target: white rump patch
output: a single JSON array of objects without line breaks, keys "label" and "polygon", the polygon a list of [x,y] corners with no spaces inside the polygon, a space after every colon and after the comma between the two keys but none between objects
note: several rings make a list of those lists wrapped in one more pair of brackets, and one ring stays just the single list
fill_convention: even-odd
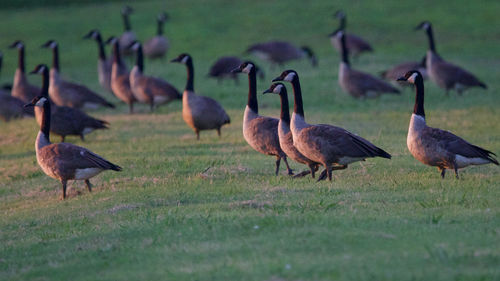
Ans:
[{"label": "white rump patch", "polygon": [[76,169],[75,172],[74,179],[77,180],[85,180],[93,177],[101,172],[103,170],[100,168],[86,168],[82,169]]},{"label": "white rump patch", "polygon": [[94,129],[95,128],[85,127],[82,132],[83,135],[85,135],[92,132]]},{"label": "white rump patch", "polygon": [[489,160],[483,158],[477,157],[473,158],[469,158],[458,154],[455,156],[455,160],[457,164],[458,168],[462,168],[471,165],[479,165],[491,163]]},{"label": "white rump patch", "polygon": [[338,164],[344,165],[359,161],[363,160],[366,158],[358,157],[347,157],[347,156],[339,159]]},{"label": "white rump patch", "polygon": [[157,95],[153,97],[153,102],[156,104],[160,104],[165,102],[169,100],[169,97],[165,96],[161,96]]}]

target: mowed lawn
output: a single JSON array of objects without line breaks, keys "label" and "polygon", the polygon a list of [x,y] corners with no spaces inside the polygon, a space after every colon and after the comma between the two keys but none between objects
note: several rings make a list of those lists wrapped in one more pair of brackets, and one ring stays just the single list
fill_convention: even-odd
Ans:
[{"label": "mowed lawn", "polygon": [[[425,166],[414,159],[406,148],[407,127],[413,107],[414,91],[406,88],[400,96],[387,95],[375,100],[355,100],[341,91],[337,83],[339,56],[332,48],[327,35],[339,25],[332,15],[339,7],[346,11],[349,31],[362,36],[373,44],[375,52],[353,61],[353,67],[376,74],[399,62],[420,59],[428,47],[424,32],[412,30],[422,19],[433,22],[438,52],[445,58],[471,71],[488,85],[488,90],[471,89],[462,96],[452,93],[448,97],[430,81],[426,81],[426,113],[429,125],[449,130],[482,147],[500,154],[500,32],[499,25],[500,1],[309,1],[158,1],[133,3],[132,28],[143,41],[155,33],[154,16],[164,9],[171,16],[164,29],[171,42],[168,60],[145,63],[145,73],[167,79],[181,90],[185,86],[186,67],[167,62],[184,51],[192,54],[195,67],[195,90],[220,101],[231,117],[231,125],[223,127],[221,140],[214,131],[202,132],[200,142],[182,120],[180,102],[164,106],[151,114],[145,105],[137,105],[137,114],[127,115],[128,107],[99,87],[96,72],[97,49],[95,42],[81,39],[90,29],[99,28],[105,37],[122,34],[121,2],[85,1],[68,4],[61,1],[20,1],[8,0],[0,11],[0,50],[5,54],[0,83],[11,83],[17,60],[17,52],[6,47],[17,39],[25,40],[28,72],[39,63],[51,63],[51,52],[38,47],[50,38],[60,43],[61,72],[68,79],[84,83],[118,105],[116,110],[100,109],[89,114],[110,121],[110,129],[89,134],[84,142],[69,136],[66,141],[86,147],[123,167],[123,172],[105,172],[92,179],[94,190],[90,195],[82,182],[70,183],[67,200],[60,202],[61,184],[43,173],[36,162],[34,143],[38,128],[33,118],[0,123],[0,280],[404,280],[500,280],[500,167],[492,165],[473,167],[460,171],[461,178],[457,181],[451,171],[443,181],[437,169]],[[316,182],[310,178],[294,179],[287,177],[283,166],[278,177],[274,176],[274,158],[257,153],[247,145],[242,136],[242,117],[248,91],[247,78],[241,74],[239,86],[228,80],[221,84],[206,77],[210,64],[221,55],[241,55],[249,44],[270,39],[285,39],[300,45],[310,45],[319,57],[319,68],[314,68],[306,61],[292,62],[285,67],[298,71],[302,82],[306,119],[312,123],[327,123],[341,126],[368,139],[392,154],[392,160],[372,159],[351,165],[347,170],[334,172],[334,182]],[[283,70],[252,57],[264,69],[267,77],[258,81],[259,103],[262,115],[279,116],[279,98],[275,95],[260,95]],[[302,171],[306,167],[290,161],[295,171]],[[40,84],[40,76],[29,76],[31,82]]]}]

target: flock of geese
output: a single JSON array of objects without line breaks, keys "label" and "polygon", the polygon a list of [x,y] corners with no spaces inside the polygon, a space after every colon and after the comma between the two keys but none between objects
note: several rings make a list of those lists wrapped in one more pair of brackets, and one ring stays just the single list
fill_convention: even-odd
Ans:
[{"label": "flock of geese", "polygon": [[[229,78],[237,80],[238,72],[247,74],[249,83],[248,98],[243,121],[243,137],[256,152],[276,157],[276,175],[278,175],[281,159],[285,162],[288,174],[298,178],[311,174],[313,179],[320,166],[324,168],[317,180],[332,179],[332,171],[347,168],[349,164],[374,157],[391,159],[391,155],[367,140],[343,128],[325,124],[310,124],[306,122],[299,76],[295,70],[284,70],[262,94],[271,93],[279,95],[281,103],[280,119],[259,115],[257,93],[257,75],[263,72],[253,63],[231,55],[220,58],[211,68],[208,75],[218,79]],[[0,114],[6,120],[21,115],[34,115],[40,127],[35,145],[37,161],[45,174],[60,181],[62,186],[62,199],[66,198],[67,180],[83,180],[90,192],[92,186],[89,179],[106,170],[122,171],[121,167],[82,147],[64,142],[66,135],[77,135],[83,140],[85,135],[97,129],[107,129],[108,122],[90,116],[82,110],[100,107],[114,108],[113,104],[83,85],[65,80],[60,73],[58,43],[54,40],[47,41],[42,47],[51,49],[53,58],[51,68],[41,63],[30,73],[42,75],[41,88],[31,85],[25,76],[25,44],[18,39],[8,47],[18,49],[18,65],[9,94],[6,89],[0,90]],[[216,100],[196,94],[194,87],[194,59],[186,52],[170,61],[186,65],[187,73],[186,85],[182,94],[166,80],[147,75],[144,66],[144,56],[150,59],[165,58],[169,47],[169,41],[163,34],[163,26],[169,16],[162,12],[157,18],[158,34],[141,45],[131,27],[129,17],[134,10],[127,6],[122,9],[125,32],[119,37],[111,37],[105,41],[98,30],[92,30],[83,38],[94,39],[98,47],[98,78],[101,86],[129,106],[129,112],[133,114],[135,102],[149,105],[151,112],[158,106],[182,99],[182,116],[185,122],[195,133],[198,140],[202,130],[216,130],[221,137],[221,127],[230,123],[230,117]],[[424,79],[428,78],[447,92],[454,89],[459,93],[470,87],[487,87],[469,72],[443,59],[436,50],[431,24],[425,20],[416,28],[425,30],[429,43],[429,48],[423,60],[402,63],[382,73],[386,80],[414,86],[416,93],[415,103],[407,138],[407,146],[414,158],[427,165],[436,166],[444,179],[446,169],[452,169],[458,179],[458,169],[471,165],[478,165],[491,163],[499,165],[492,152],[472,144],[449,132],[427,126],[424,109]],[[338,82],[343,91],[356,98],[373,98],[385,93],[396,94],[400,92],[396,85],[351,67],[349,55],[357,56],[373,50],[372,46],[359,36],[345,32],[347,15],[339,10],[335,15],[340,21],[340,27],[329,35],[333,46],[341,55]],[[269,41],[251,45],[246,52],[281,67],[288,61],[307,57],[313,66],[317,66],[317,59],[309,46],[298,47],[286,41]],[[289,158],[309,169],[295,175],[288,162]],[[293,91],[293,111],[290,117],[287,88],[282,82],[289,82]],[[135,65],[129,70],[122,57],[135,54]],[[51,143],[49,137],[51,133],[61,136],[61,143]],[[112,45],[112,56],[106,57],[105,44]]]}]

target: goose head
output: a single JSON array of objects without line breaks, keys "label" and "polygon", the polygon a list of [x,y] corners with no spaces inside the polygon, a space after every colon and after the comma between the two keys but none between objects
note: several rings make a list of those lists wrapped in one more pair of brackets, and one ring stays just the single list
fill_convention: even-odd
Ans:
[{"label": "goose head", "polygon": [[49,48],[53,49],[58,47],[58,43],[54,40],[48,40],[47,42],[40,46],[43,48]]},{"label": "goose head", "polygon": [[297,80],[298,79],[298,75],[296,71],[292,70],[286,70],[281,73],[281,75],[272,80],[272,82],[281,81],[285,81],[292,82]]},{"label": "goose head", "polygon": [[134,9],[133,11],[133,8],[127,5],[123,7],[121,11],[122,16],[123,15],[127,15],[127,16],[133,13]]},{"label": "goose head", "polygon": [[342,19],[346,17],[346,15],[342,10],[338,10],[334,13],[334,17],[338,19]]},{"label": "goose head", "polygon": [[186,53],[182,53],[184,54],[181,54],[176,58],[172,60],[171,61],[171,62],[175,62],[183,64],[187,64],[190,61],[192,61],[192,59],[190,55]]},{"label": "goose head", "polygon": [[276,94],[281,95],[284,93],[286,93],[286,88],[284,84],[279,82],[271,85],[270,88],[264,91],[263,94],[269,93],[273,93]]},{"label": "goose head", "polygon": [[397,79],[397,81],[405,81],[412,84],[416,84],[418,81],[422,82],[423,80],[423,78],[420,72],[416,70],[413,70],[409,71],[403,76]]},{"label": "goose head", "polygon": [[431,23],[428,21],[424,21],[420,23],[415,29],[416,30],[420,30],[422,29],[427,31],[428,30],[431,28]]},{"label": "goose head", "polygon": [[163,13],[158,14],[157,19],[158,22],[162,22],[162,23],[166,22],[169,18],[168,14],[165,12],[161,12]]},{"label": "goose head", "polygon": [[8,48],[12,49],[15,48],[20,49],[24,48],[24,44],[23,41],[19,40],[17,40],[10,45],[9,46]]},{"label": "goose head", "polygon": [[114,43],[118,42],[118,38],[116,36],[112,36],[108,38],[104,43],[108,45],[110,44],[114,44]]},{"label": "goose head", "polygon": [[33,99],[30,103],[24,105],[25,108],[33,107],[35,106],[39,107],[43,107],[45,103],[47,103],[50,101],[45,97],[42,96],[38,96],[34,98]]},{"label": "goose head", "polygon": [[247,62],[244,62],[238,67],[232,70],[231,73],[241,73],[241,72],[249,74],[252,70],[255,71],[257,71],[257,69],[254,63],[250,61],[245,61]]},{"label": "goose head", "polygon": [[134,41],[128,46],[127,45],[127,49],[133,50],[134,51],[138,51],[141,46],[142,46],[140,42],[136,40]]},{"label": "goose head", "polygon": [[98,29],[94,29],[92,30],[83,37],[83,39],[92,39],[97,40],[102,37],[101,36],[101,35]]}]

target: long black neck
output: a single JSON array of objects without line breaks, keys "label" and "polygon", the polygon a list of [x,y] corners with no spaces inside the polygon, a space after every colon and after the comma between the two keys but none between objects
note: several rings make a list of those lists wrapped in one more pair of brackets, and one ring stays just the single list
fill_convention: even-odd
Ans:
[{"label": "long black neck", "polygon": [[53,61],[52,68],[53,68],[58,71],[60,70],[59,63],[59,57],[58,46],[56,45],[53,49],[52,47],[53,55]]},{"label": "long black neck", "polygon": [[287,91],[285,87],[284,86],[281,90],[280,96],[281,104],[281,112],[280,119],[287,124],[290,124],[289,105]]},{"label": "long black neck", "polygon": [[141,73],[143,72],[144,68],[144,60],[143,56],[142,45],[139,45],[137,50],[136,65]]},{"label": "long black neck", "polygon": [[339,29],[344,30],[345,30],[346,24],[346,20],[344,16],[341,16],[339,22],[340,20]]},{"label": "long black neck", "polygon": [[426,31],[428,37],[429,43],[429,49],[434,52],[436,52],[434,38],[432,28],[430,25]]},{"label": "long black neck", "polygon": [[99,58],[103,60],[106,60],[106,56],[104,46],[102,39],[103,38],[99,35],[98,34],[96,40],[98,45],[99,51]]},{"label": "long black neck", "polygon": [[49,98],[49,92],[48,94],[49,84],[49,73],[48,69],[45,68],[42,74],[42,84],[41,91],[40,95],[44,97]]},{"label": "long black neck", "polygon": [[22,46],[19,48],[18,55],[18,68],[23,74],[25,71],[25,50],[24,46]]},{"label": "long black neck", "polygon": [[294,113],[302,116],[303,118],[304,116],[303,104],[302,99],[301,88],[298,76],[292,80],[292,84],[294,95]]},{"label": "long black neck", "polygon": [[113,44],[113,62],[119,65],[121,64],[120,49],[118,40],[114,40],[116,41]]},{"label": "long black neck", "polygon": [[157,35],[160,36],[163,34],[163,29],[164,21],[162,20],[157,20]]},{"label": "long black neck", "polygon": [[194,69],[193,65],[192,60],[190,57],[186,63],[187,71],[187,81],[185,89],[187,91],[194,91]]},{"label": "long black neck", "polygon": [[341,41],[342,60],[342,61],[348,65],[350,65],[348,55],[348,50],[346,46],[346,43],[345,34],[343,34],[340,39]]},{"label": "long black neck", "polygon": [[131,30],[131,26],[129,21],[128,14],[122,14],[122,16],[124,24],[125,31],[129,31]]},{"label": "long black neck", "polygon": [[423,80],[421,76],[417,76],[415,79],[415,85],[416,93],[414,109],[413,113],[417,115],[419,115],[425,118],[424,105],[424,85]]},{"label": "long black neck", "polygon": [[247,105],[253,112],[258,113],[258,104],[256,90],[257,92],[256,83],[256,72],[255,67],[252,67],[249,73],[248,74],[249,88]]},{"label": "long black neck", "polygon": [[48,93],[49,83],[49,76],[48,69],[45,68],[42,74],[42,87],[41,96],[45,97],[48,101],[43,104],[42,113],[41,127],[40,129],[44,134],[47,139],[47,142],[50,142],[49,134],[50,130],[50,125],[51,111]]}]

